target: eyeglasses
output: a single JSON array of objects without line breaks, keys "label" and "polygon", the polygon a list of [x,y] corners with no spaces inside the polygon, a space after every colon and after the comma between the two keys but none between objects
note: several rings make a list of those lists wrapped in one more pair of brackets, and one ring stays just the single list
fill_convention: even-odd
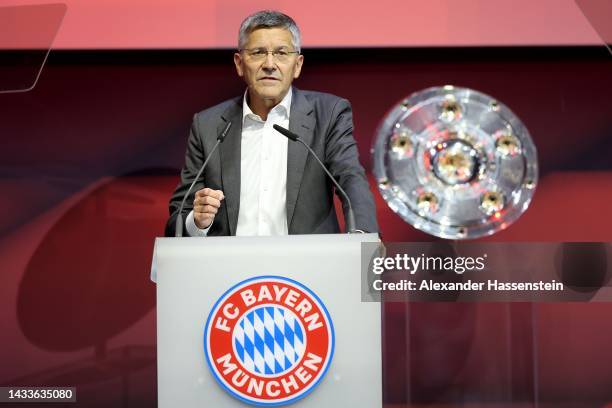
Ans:
[{"label": "eyeglasses", "polygon": [[286,49],[281,48],[274,50],[268,50],[265,48],[254,48],[250,49],[240,49],[239,52],[245,52],[250,59],[255,62],[262,62],[266,59],[268,54],[272,54],[274,60],[281,63],[288,62],[293,55],[299,54],[299,51],[290,51]]}]

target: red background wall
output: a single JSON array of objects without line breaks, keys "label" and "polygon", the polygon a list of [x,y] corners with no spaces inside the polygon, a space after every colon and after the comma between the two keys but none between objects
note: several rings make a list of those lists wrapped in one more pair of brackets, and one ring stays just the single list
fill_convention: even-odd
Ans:
[{"label": "red background wall", "polygon": [[[276,9],[293,16],[302,29],[305,47],[441,46],[588,45],[602,44],[601,37],[611,42],[612,38],[608,23],[612,5],[605,0],[513,0],[459,0],[379,0],[375,2],[311,0],[305,3],[288,0],[234,0],[230,2],[217,0],[132,0],[128,1],[116,0],[94,1],[64,0],[66,13],[54,43],[54,49],[137,49],[236,48],[238,26],[247,15],[262,9]],[[13,45],[20,39],[32,38],[27,33],[41,33],[41,18],[35,18],[30,25],[26,20],[14,29],[22,36],[7,35]],[[39,7],[37,11],[29,12],[37,17],[55,18],[58,8]],[[32,4],[31,0],[2,0],[0,6]],[[37,0],[37,4],[58,4],[57,0]],[[5,42],[0,37],[0,48]]]}]

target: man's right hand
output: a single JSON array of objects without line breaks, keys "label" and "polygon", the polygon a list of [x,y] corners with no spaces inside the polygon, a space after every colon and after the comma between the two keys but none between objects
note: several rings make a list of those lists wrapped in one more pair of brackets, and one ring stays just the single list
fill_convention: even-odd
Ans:
[{"label": "man's right hand", "polygon": [[196,192],[193,204],[194,217],[194,221],[197,227],[201,229],[209,228],[221,204],[221,202],[224,198],[223,192],[220,190],[214,190],[207,187]]}]

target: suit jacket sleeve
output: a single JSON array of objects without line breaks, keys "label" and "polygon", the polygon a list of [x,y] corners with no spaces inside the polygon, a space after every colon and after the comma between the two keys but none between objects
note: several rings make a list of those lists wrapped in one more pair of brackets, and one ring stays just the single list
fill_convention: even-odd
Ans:
[{"label": "suit jacket sleeve", "polygon": [[[165,233],[166,236],[175,236],[175,225],[176,219],[181,202],[203,163],[205,156],[202,140],[198,132],[197,114],[194,116],[188,140],[185,157],[185,164],[181,172],[180,181],[171,197],[169,205],[169,212],[170,216],[166,224]],[[204,187],[204,183],[201,178],[195,186],[186,201],[183,212],[182,211],[184,221],[193,208],[193,202],[196,192]],[[184,232],[186,230],[184,225]]]},{"label": "suit jacket sleeve", "polygon": [[[368,232],[378,232],[379,230],[376,218],[376,210],[374,200],[364,170],[359,161],[357,145],[353,135],[353,124],[351,104],[346,99],[339,99],[332,111],[330,127],[326,140],[325,162],[334,177],[346,192],[350,198],[354,211],[356,223],[356,228]],[[346,219],[348,205],[340,195],[343,205],[343,211]]]}]

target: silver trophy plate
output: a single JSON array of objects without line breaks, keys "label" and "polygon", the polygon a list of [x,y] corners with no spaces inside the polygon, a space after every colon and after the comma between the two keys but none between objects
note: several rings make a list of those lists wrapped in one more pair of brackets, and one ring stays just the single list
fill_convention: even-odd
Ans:
[{"label": "silver trophy plate", "polygon": [[416,228],[438,237],[450,239],[467,239],[491,235],[509,226],[527,209],[536,187],[538,175],[537,152],[529,133],[521,121],[508,107],[489,96],[474,90],[449,86],[431,88],[412,94],[393,107],[385,117],[378,129],[373,149],[374,163],[374,174],[378,182],[379,191],[391,209]]}]

